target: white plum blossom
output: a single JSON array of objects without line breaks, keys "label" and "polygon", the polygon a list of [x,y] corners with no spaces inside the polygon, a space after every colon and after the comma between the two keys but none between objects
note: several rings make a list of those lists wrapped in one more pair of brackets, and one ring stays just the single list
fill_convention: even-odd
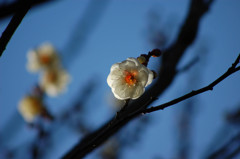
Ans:
[{"label": "white plum blossom", "polygon": [[40,98],[39,98],[32,96],[27,96],[25,97],[20,101],[18,109],[20,113],[23,117],[25,121],[30,123],[33,122],[36,117],[42,114],[43,111],[44,113],[45,108]]},{"label": "white plum blossom", "polygon": [[34,50],[30,50],[27,54],[28,63],[27,64],[27,69],[31,72],[36,72],[40,70],[48,69],[50,67],[58,67],[59,63],[59,57],[56,52],[56,51],[53,46],[49,43],[45,43],[41,45],[41,46]]},{"label": "white plum blossom", "polygon": [[145,91],[145,87],[152,83],[152,82],[154,75],[152,71],[138,61],[137,59],[133,58],[128,58],[128,59],[120,63],[115,63],[117,64],[112,65],[110,72],[110,73],[107,78],[107,82],[109,86],[110,86],[113,93],[116,98],[121,100],[132,99],[136,99],[140,97],[144,92]]},{"label": "white plum blossom", "polygon": [[53,68],[51,69],[45,70],[42,74],[40,81],[40,86],[44,91],[45,92],[50,96],[56,96],[61,93],[65,91],[67,86],[70,81],[70,77],[68,73],[64,70],[60,68]]}]

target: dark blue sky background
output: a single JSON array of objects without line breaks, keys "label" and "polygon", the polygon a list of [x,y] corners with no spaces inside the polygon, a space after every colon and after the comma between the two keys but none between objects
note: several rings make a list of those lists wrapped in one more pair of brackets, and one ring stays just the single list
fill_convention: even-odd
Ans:
[{"label": "dark blue sky background", "polygon": [[[7,132],[6,125],[13,115],[17,116],[17,107],[19,100],[27,94],[38,80],[38,75],[29,73],[26,69],[26,54],[28,50],[41,44],[46,41],[51,42],[62,55],[66,67],[71,75],[72,79],[67,92],[56,98],[47,98],[46,102],[52,114],[57,114],[66,109],[71,101],[79,95],[84,86],[95,78],[96,88],[90,99],[85,103],[88,110],[84,118],[93,128],[97,128],[114,115],[109,102],[112,95],[106,81],[111,65],[124,60],[129,57],[136,57],[153,49],[153,45],[149,42],[147,29],[149,22],[149,13],[153,12],[160,16],[157,23],[167,34],[169,39],[169,44],[174,40],[187,12],[189,0],[171,0],[167,1],[161,0],[106,0],[100,1],[96,0],[66,1],[61,1],[48,3],[31,9],[26,16],[12,38],[0,60],[0,131],[4,132],[6,141],[2,143],[1,147],[14,148],[24,145],[35,138],[36,132],[28,128],[23,124],[16,132]],[[240,1],[236,0],[227,1],[221,0],[216,0],[211,7],[210,11],[202,18],[197,38],[192,46],[187,51],[180,62],[179,69],[198,54],[201,60],[188,71],[177,76],[172,84],[153,105],[158,105],[189,92],[193,89],[197,89],[210,83],[227,70],[237,56],[240,51],[240,22],[239,18],[240,12]],[[208,149],[209,145],[216,134],[225,124],[224,114],[239,105],[240,74],[236,73],[222,82],[211,92],[207,92],[197,97],[192,124],[192,141],[191,158],[201,158]],[[152,158],[159,155],[165,158],[174,158],[176,146],[176,115],[182,104],[178,104],[163,111],[150,114],[151,120],[143,131],[141,140],[124,150],[121,158],[127,159],[138,158]],[[78,140],[80,136],[65,125],[55,131],[52,144],[44,158],[58,158],[67,152]],[[0,22],[0,32],[4,30],[10,19],[6,18]],[[86,12],[90,3],[94,3],[92,11]],[[87,159],[95,158],[96,152],[86,157]],[[229,129],[230,134],[234,134],[235,130]],[[80,36],[72,41],[73,35]],[[156,58],[149,62],[156,63]],[[204,46],[207,51],[201,52]],[[21,117],[15,120],[23,120]],[[15,124],[7,127],[15,127]],[[11,133],[16,135],[10,137]],[[149,66],[154,68],[153,64]]]}]

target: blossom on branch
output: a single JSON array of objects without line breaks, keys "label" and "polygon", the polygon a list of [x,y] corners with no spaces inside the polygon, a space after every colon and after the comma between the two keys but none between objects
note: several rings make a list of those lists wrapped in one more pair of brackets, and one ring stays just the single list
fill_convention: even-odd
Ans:
[{"label": "blossom on branch", "polygon": [[44,112],[45,112],[45,108],[43,104],[41,99],[37,97],[31,96],[27,96],[25,97],[20,101],[19,106],[18,108],[20,113],[23,117],[26,122],[31,123],[33,122],[36,117],[40,115]]},{"label": "blossom on branch", "polygon": [[43,72],[40,81],[40,86],[44,92],[50,96],[56,96],[61,93],[65,91],[66,89],[67,84],[70,82],[70,77],[66,71],[60,68],[52,68],[54,69],[49,69]]},{"label": "blossom on branch", "polygon": [[116,98],[121,100],[130,99],[136,99],[140,97],[144,92],[145,91],[145,87],[152,83],[153,78],[154,76],[152,71],[138,61],[137,59],[133,58],[128,58],[128,59],[120,63],[115,63],[117,64],[112,65],[110,73],[107,78],[107,82],[109,86],[110,86],[113,93]]},{"label": "blossom on branch", "polygon": [[41,46],[34,50],[30,50],[27,55],[28,62],[27,65],[27,69],[31,72],[36,72],[42,70],[48,69],[50,67],[58,67],[59,65],[59,57],[56,52],[53,46],[49,43],[45,43],[41,45]]}]

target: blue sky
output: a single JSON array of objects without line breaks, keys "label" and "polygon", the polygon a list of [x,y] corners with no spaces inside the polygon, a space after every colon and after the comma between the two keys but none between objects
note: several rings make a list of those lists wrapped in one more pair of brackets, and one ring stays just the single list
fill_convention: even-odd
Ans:
[{"label": "blue sky", "polygon": [[[96,4],[104,8],[96,7],[99,17],[90,12],[86,15],[92,18],[86,18],[86,24],[91,25],[90,29],[80,25],[79,32],[87,33],[84,41],[74,41],[77,47],[73,58],[68,58],[71,54],[66,45],[71,38],[73,31],[78,31],[77,24],[81,20],[90,1],[86,0],[79,1],[73,0],[48,3],[32,9],[28,13],[10,41],[6,50],[0,60],[0,130],[2,130],[12,114],[16,113],[16,108],[20,99],[31,90],[32,86],[38,81],[38,75],[29,73],[26,69],[26,54],[28,50],[41,44],[46,41],[50,42],[63,54],[65,65],[72,77],[72,81],[66,93],[56,98],[47,98],[46,102],[51,112],[56,115],[60,110],[67,109],[68,104],[75,97],[92,78],[96,79],[96,91],[85,105],[89,108],[88,123],[97,128],[111,117],[114,113],[109,106],[108,97],[111,93],[106,81],[111,65],[124,60],[129,57],[136,57],[153,49],[147,38],[146,33],[149,12],[153,11],[160,15],[160,26],[167,28],[168,22],[172,24],[169,34],[170,42],[174,39],[186,15],[189,1],[185,0],[180,1],[176,0],[165,1],[161,0],[106,0],[105,4]],[[186,52],[180,63],[179,68],[187,63],[197,52],[200,56],[200,62],[187,72],[177,76],[173,83],[155,104],[160,104],[187,93],[193,89],[197,89],[210,83],[227,70],[240,51],[240,22],[239,18],[240,10],[240,2],[236,0],[228,1],[216,0],[207,14],[202,19],[197,39],[194,43]],[[236,73],[222,82],[212,91],[199,96],[193,123],[193,135],[192,158],[200,158],[210,141],[224,123],[224,113],[239,104],[240,74]],[[143,132],[143,137],[138,143],[124,151],[122,158],[126,159],[137,158],[152,158],[157,155],[167,158],[174,158],[173,154],[176,144],[176,136],[174,132],[176,128],[176,114],[180,107],[174,106],[163,111],[150,114],[152,120]],[[64,126],[58,130],[53,138],[54,142],[63,136],[67,136],[60,145],[55,143],[52,150],[46,154],[46,158],[57,158],[63,155],[79,138],[78,134]],[[3,144],[11,148],[25,143],[32,140],[37,133],[23,125],[13,140]],[[200,70],[200,77],[194,81],[196,85],[188,86],[188,75],[195,73],[194,69]],[[0,22],[0,31],[3,31],[10,19],[5,19]],[[208,48],[208,54],[197,51],[202,45]],[[89,159],[94,158],[94,155],[88,155]]]}]

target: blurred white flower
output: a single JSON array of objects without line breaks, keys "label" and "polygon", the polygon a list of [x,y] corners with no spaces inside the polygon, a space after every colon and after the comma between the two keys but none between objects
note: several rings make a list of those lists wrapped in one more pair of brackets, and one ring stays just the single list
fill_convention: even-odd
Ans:
[{"label": "blurred white flower", "polygon": [[101,154],[102,158],[111,159],[118,158],[115,156],[118,156],[120,148],[119,143],[119,141],[115,138],[113,138],[107,141],[102,149]]},{"label": "blurred white flower", "polygon": [[56,96],[61,93],[65,91],[67,86],[70,81],[70,77],[68,73],[64,70],[60,68],[53,68],[51,69],[45,70],[42,74],[40,81],[40,87],[50,96]]},{"label": "blurred white flower", "polygon": [[49,43],[45,43],[41,45],[41,46],[34,50],[30,50],[27,55],[28,62],[27,65],[27,69],[31,72],[37,72],[37,71],[45,69],[51,67],[58,67],[59,65],[59,58],[53,46]]},{"label": "blurred white flower", "polygon": [[18,108],[20,113],[23,117],[25,121],[30,123],[34,121],[35,117],[36,117],[44,112],[45,108],[41,100],[41,99],[38,98],[33,96],[27,96],[25,97],[20,101],[19,106]]},{"label": "blurred white flower", "polygon": [[139,62],[137,59],[133,58],[128,58],[128,59],[120,63],[115,63],[117,64],[112,65],[110,73],[107,78],[107,82],[108,84],[111,88],[113,93],[116,98],[121,100],[130,99],[136,99],[140,97],[144,92],[146,86],[152,83],[153,77],[153,72]]}]

